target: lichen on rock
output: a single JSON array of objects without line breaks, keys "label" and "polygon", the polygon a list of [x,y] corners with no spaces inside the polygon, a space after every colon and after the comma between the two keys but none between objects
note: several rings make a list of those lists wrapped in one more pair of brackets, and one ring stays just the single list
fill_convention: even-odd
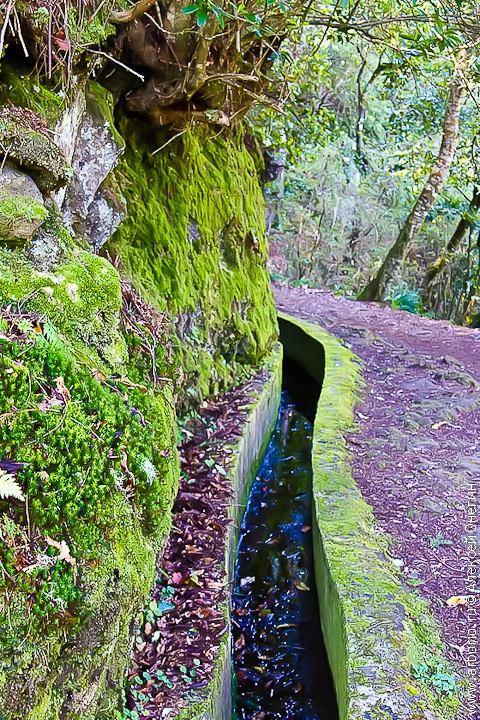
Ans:
[{"label": "lichen on rock", "polygon": [[77,234],[86,236],[91,246],[98,250],[108,240],[125,216],[125,209],[121,194],[109,176],[124,149],[124,142],[115,128],[111,107],[112,103],[110,94],[97,83],[90,81],[86,87],[86,97],[85,108],[75,132],[75,144],[72,162],[74,172],[73,179],[67,190],[62,206],[65,220]]}]

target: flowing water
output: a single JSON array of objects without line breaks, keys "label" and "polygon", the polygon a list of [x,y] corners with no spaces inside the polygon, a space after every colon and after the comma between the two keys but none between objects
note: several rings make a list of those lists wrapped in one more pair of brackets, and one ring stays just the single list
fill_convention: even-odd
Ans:
[{"label": "flowing water", "polygon": [[311,538],[311,453],[312,425],[284,393],[275,431],[268,447],[263,464],[252,487],[241,528],[235,577],[233,617],[236,700],[235,717],[239,720],[337,720],[338,716],[333,686],[321,633],[314,579]]}]

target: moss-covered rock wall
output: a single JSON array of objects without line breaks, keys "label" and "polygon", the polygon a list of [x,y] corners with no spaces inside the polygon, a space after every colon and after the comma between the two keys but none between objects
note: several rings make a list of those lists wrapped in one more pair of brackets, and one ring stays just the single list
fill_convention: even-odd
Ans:
[{"label": "moss-covered rock wall", "polygon": [[152,154],[166,139],[160,132],[157,138],[148,127],[137,122],[123,122],[123,133],[127,140],[127,149],[115,173],[128,205],[128,216],[108,245],[110,255],[120,255],[122,271],[133,279],[145,297],[171,317],[176,331],[176,354],[182,371],[181,394],[183,398],[197,399],[225,388],[246,375],[271,349],[277,334],[275,311],[265,267],[267,252],[264,224],[264,207],[254,162],[243,142],[243,133],[217,138],[211,129],[190,129],[157,154]]},{"label": "moss-covered rock wall", "polygon": [[[221,138],[193,127],[156,154],[152,151],[167,140],[139,121],[121,119],[113,129],[113,98],[94,83],[76,82],[70,99],[27,69],[5,64],[0,69],[0,99],[12,101],[0,130],[18,121],[19,147],[28,135],[28,158],[15,154],[7,160],[37,186],[42,213],[29,231],[0,243],[0,715],[3,720],[116,719],[121,716],[123,681],[136,617],[152,585],[168,530],[179,470],[176,448],[176,410],[241,380],[270,352],[276,337],[276,320],[265,267],[266,251],[262,201],[254,166],[240,131]],[[47,137],[54,181],[46,185],[38,181],[45,169],[34,155],[44,147]],[[111,228],[127,213],[127,217],[100,255],[94,254],[105,241],[104,208],[111,208]],[[86,141],[103,143],[98,153],[81,151]],[[119,130],[127,148],[112,173],[122,143]],[[22,226],[22,208],[17,209],[13,225]],[[113,152],[102,152],[109,142]]]}]

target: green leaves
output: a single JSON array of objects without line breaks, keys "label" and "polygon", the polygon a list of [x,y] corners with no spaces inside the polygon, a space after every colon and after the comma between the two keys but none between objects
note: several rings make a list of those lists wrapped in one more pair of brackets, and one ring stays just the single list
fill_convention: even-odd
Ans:
[{"label": "green leaves", "polygon": [[451,673],[445,672],[443,664],[439,664],[434,668],[424,663],[419,664],[414,664],[412,668],[414,676],[418,681],[427,684],[431,684],[439,695],[443,694],[452,697],[456,691],[456,682],[454,677]]},{"label": "green leaves", "polygon": [[182,13],[188,15],[188,14],[192,14],[196,12],[200,9],[200,5],[196,4],[195,5],[191,5],[187,6],[182,9]]},{"label": "green leaves", "polygon": [[[251,23],[247,28],[249,33],[253,33],[259,36],[268,35],[271,31],[268,26],[268,13],[253,12],[250,6],[247,7],[244,2],[236,3],[231,1],[224,3],[219,3],[212,0],[200,0],[200,2],[189,5],[183,8],[181,12],[186,15],[196,15],[196,20],[198,28],[204,27],[212,14],[216,19],[221,29],[224,29],[228,22],[233,22],[241,27],[241,23]],[[294,15],[295,11],[291,4],[285,0],[266,0],[266,8],[270,8],[272,12],[279,11],[285,15],[291,14]]]},{"label": "green leaves", "polygon": [[207,5],[202,3],[203,4],[196,4],[187,6],[182,9],[182,13],[188,15],[197,14],[196,20],[199,28],[203,27],[206,23],[208,19],[208,10]]},{"label": "green leaves", "polygon": [[199,8],[197,15],[197,23],[199,27],[201,27],[205,25],[208,19],[208,12],[207,7],[203,6]]}]

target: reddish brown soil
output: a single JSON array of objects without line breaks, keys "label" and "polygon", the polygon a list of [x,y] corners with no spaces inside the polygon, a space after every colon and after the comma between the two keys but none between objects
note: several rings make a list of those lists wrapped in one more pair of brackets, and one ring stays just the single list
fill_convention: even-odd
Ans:
[{"label": "reddish brown soil", "polygon": [[[476,706],[463,707],[459,716],[473,720],[480,710],[480,405],[480,331],[457,327],[372,303],[361,303],[337,297],[327,291],[276,285],[274,291],[278,308],[289,314],[315,322],[344,341],[363,362],[362,371],[366,384],[361,403],[356,408],[356,425],[348,440],[353,459],[353,474],[366,500],[372,507],[380,530],[391,537],[391,553],[403,572],[406,587],[415,587],[428,602],[440,625],[449,656],[462,676],[473,669],[477,676],[470,675],[470,690],[474,685],[477,695]],[[460,595],[459,605],[448,605],[446,600]],[[467,553],[467,537],[473,540],[473,552]],[[467,644],[468,632],[475,642]]]}]

